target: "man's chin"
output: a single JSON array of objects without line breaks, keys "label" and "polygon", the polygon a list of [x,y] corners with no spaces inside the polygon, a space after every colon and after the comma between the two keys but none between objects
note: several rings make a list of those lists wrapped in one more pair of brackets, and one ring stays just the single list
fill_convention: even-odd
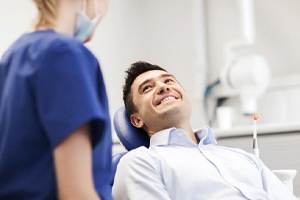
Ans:
[{"label": "man's chin", "polygon": [[171,117],[171,116],[180,114],[184,111],[179,107],[177,106],[167,106],[169,107],[164,107],[166,108],[159,110],[162,112],[160,112],[162,116],[167,117]]}]

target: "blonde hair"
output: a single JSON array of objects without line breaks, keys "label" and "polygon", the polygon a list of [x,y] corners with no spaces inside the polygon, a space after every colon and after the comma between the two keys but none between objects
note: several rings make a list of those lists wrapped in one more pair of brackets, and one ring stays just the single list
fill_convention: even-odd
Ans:
[{"label": "blonde hair", "polygon": [[51,28],[55,26],[56,16],[57,9],[59,1],[60,0],[33,0],[38,10],[38,15],[36,21],[34,25],[34,28],[37,29],[42,27]]}]

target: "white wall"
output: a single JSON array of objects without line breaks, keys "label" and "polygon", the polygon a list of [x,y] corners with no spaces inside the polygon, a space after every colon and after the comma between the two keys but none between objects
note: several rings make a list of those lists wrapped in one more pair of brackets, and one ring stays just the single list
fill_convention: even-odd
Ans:
[{"label": "white wall", "polygon": [[[262,0],[254,0],[255,27],[256,39],[254,49],[258,53],[264,56],[268,61],[271,68],[272,77],[276,78],[297,73],[300,74],[300,69],[299,65],[300,59],[299,55],[300,53],[300,38],[299,34],[300,30],[300,1],[296,0]],[[240,20],[239,9],[236,3],[243,0],[225,0],[221,1],[217,0],[206,0],[207,26],[207,32],[208,56],[210,71],[211,72],[210,79],[216,77],[221,67],[224,66],[224,48],[227,43],[234,40],[243,38]]]},{"label": "white wall", "polygon": [[12,0],[7,1],[5,0],[0,0],[0,5],[1,3],[0,10],[0,57],[1,57],[5,50],[10,46],[12,42],[16,39],[23,33],[28,30],[31,24],[36,12],[33,4],[31,0],[26,1]]}]

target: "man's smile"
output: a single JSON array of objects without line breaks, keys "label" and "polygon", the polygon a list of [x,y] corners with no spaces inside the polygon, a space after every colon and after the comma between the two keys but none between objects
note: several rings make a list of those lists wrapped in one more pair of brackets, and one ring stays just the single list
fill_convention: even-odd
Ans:
[{"label": "man's smile", "polygon": [[158,105],[165,103],[169,101],[172,101],[178,99],[176,96],[172,95],[167,95],[165,96],[158,101],[157,104]]}]

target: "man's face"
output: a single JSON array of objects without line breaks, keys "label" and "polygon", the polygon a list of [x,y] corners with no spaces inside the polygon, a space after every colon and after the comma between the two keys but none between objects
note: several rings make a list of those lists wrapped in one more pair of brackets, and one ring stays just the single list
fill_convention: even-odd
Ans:
[{"label": "man's face", "polygon": [[133,102],[138,111],[131,116],[131,121],[133,125],[140,128],[142,127],[148,132],[155,132],[167,128],[171,128],[168,126],[175,126],[175,123],[180,123],[179,120],[189,120],[191,113],[191,104],[189,99],[185,92],[174,76],[164,71],[160,70],[151,70],[140,75],[136,78],[131,87],[133,98]]}]

